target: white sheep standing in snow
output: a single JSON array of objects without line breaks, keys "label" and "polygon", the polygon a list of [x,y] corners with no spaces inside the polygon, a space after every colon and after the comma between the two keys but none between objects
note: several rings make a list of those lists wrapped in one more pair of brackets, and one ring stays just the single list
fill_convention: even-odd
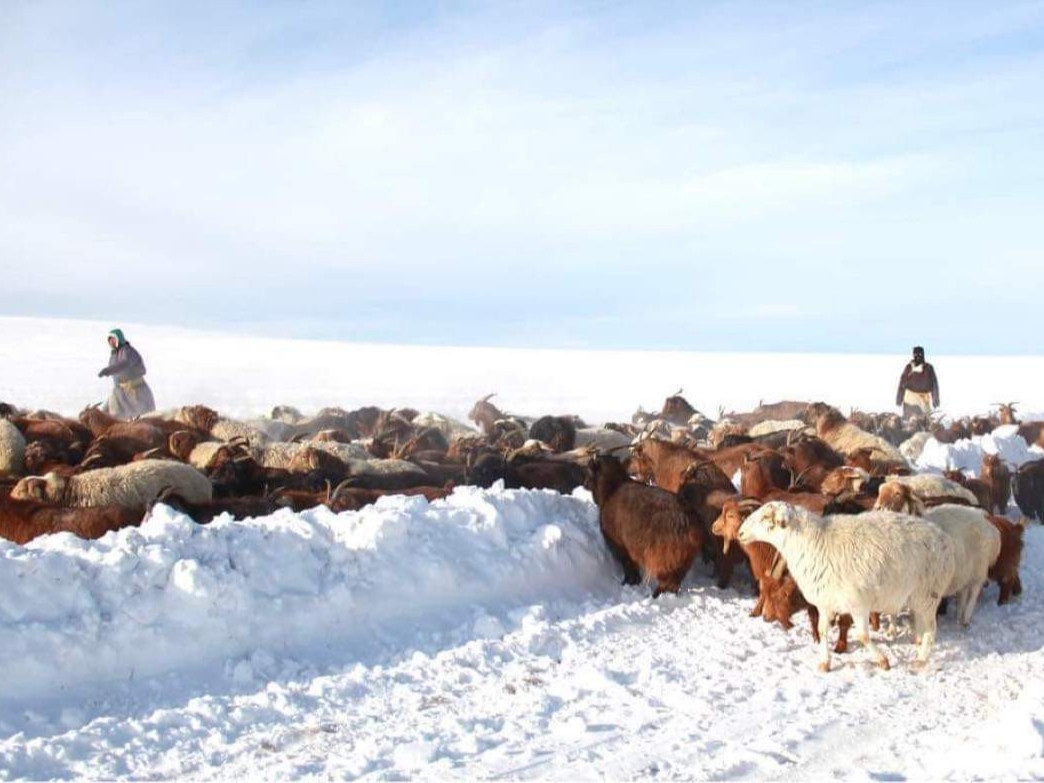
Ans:
[{"label": "white sheep standing in snow", "polygon": [[23,475],[25,471],[25,464],[24,459],[26,444],[25,438],[17,427],[6,419],[0,417],[0,475],[17,476]]},{"label": "white sheep standing in snow", "polygon": [[762,506],[745,520],[739,531],[739,541],[744,544],[760,541],[773,545],[786,561],[791,574],[808,602],[819,609],[820,671],[830,671],[830,623],[836,615],[851,614],[858,639],[867,647],[875,663],[889,669],[888,658],[875,646],[869,635],[869,616],[872,611],[896,614],[908,607],[920,642],[915,667],[925,664],[934,642],[937,608],[955,573],[955,546],[952,538],[936,525],[919,518],[887,511],[874,511],[855,516],[845,515],[820,516],[801,508],[774,500]]},{"label": "white sheep standing in snow", "polygon": [[988,578],[988,571],[1000,555],[1001,539],[999,531],[987,521],[985,510],[953,504],[944,504],[924,511],[923,518],[935,523],[954,539],[955,547],[955,569],[953,578],[945,593],[946,596],[955,596],[957,603],[957,616],[963,628],[968,626],[982,588]]},{"label": "white sheep standing in snow", "polygon": [[954,539],[955,547],[955,570],[953,579],[945,592],[946,596],[956,595],[958,619],[962,626],[968,627],[983,585],[987,579],[989,570],[997,561],[1001,548],[1001,535],[997,528],[989,522],[986,510],[955,504],[944,504],[928,509],[909,487],[899,484],[883,485],[878,495],[877,509],[888,509],[925,518],[935,523]]},{"label": "white sheep standing in snow", "polygon": [[68,507],[82,507],[115,505],[124,507],[143,508],[159,497],[163,490],[170,489],[189,503],[203,503],[212,500],[212,486],[208,478],[192,466],[169,460],[143,460],[116,467],[98,469],[67,477],[51,472],[42,477],[25,477],[11,490],[11,497],[17,499],[31,499]]}]

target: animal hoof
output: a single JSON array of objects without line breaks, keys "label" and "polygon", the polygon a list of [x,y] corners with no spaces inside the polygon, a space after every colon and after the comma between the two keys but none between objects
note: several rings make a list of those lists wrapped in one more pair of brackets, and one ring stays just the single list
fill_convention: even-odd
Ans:
[{"label": "animal hoof", "polygon": [[823,662],[818,663],[818,670],[823,673],[828,673],[830,669],[829,663]]}]

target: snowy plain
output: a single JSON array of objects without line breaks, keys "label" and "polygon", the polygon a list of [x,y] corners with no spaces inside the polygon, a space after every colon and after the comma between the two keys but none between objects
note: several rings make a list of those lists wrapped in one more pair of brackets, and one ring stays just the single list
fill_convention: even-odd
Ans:
[{"label": "snowy plain", "polygon": [[[648,586],[625,587],[601,540],[589,494],[460,488],[444,501],[389,497],[359,512],[314,511],[200,526],[163,506],[143,525],[88,542],[59,534],[22,546],[0,543],[0,633],[7,658],[0,686],[0,776],[6,779],[101,778],[232,780],[245,778],[424,779],[1019,779],[1044,777],[1044,534],[1035,523],[1026,532],[1022,598],[1000,608],[995,585],[986,589],[968,632],[944,616],[930,666],[914,674],[908,635],[883,643],[894,669],[879,672],[860,650],[835,660],[836,671],[819,674],[804,615],[790,632],[747,617],[754,599],[743,577],[728,591],[715,588],[704,565],[695,565],[680,595],[651,600]],[[262,339],[163,327],[121,324],[145,357],[159,406],[204,402],[232,416],[254,416],[287,402],[309,413],[324,405],[412,406],[463,418],[476,398],[495,391],[505,409],[524,414],[576,412],[591,421],[627,420],[639,404],[652,409],[677,388],[708,415],[779,399],[824,399],[845,409],[888,410],[905,356],[751,355],[426,348]],[[0,317],[0,400],[70,413],[104,397],[107,385],[94,376],[106,360],[105,332],[115,324]],[[986,411],[991,402],[1017,400],[1023,412],[1044,410],[1044,364],[1039,357],[935,357],[945,411],[954,415]],[[1040,457],[1008,429],[950,446],[929,442],[917,468],[975,467],[983,451],[998,451],[1014,463]]]}]

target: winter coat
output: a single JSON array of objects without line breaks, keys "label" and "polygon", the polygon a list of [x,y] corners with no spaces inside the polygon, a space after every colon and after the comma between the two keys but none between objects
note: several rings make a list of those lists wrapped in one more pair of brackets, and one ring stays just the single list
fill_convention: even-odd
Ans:
[{"label": "winter coat", "polygon": [[121,341],[117,347],[111,351],[108,366],[101,371],[100,375],[113,377],[114,387],[105,406],[107,412],[120,419],[130,419],[155,410],[155,402],[151,390],[144,380],[146,370],[142,357],[128,341]]},{"label": "winter coat", "polygon": [[931,394],[933,408],[939,406],[939,388],[937,378],[933,366],[927,362],[917,367],[911,361],[905,367],[901,376],[896,396],[896,405],[903,404],[904,392],[908,390],[920,394]]}]

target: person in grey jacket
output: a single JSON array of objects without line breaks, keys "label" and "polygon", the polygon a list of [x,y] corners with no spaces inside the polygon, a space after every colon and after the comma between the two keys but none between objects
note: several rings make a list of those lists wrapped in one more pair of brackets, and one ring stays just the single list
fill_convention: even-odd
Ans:
[{"label": "person in grey jacket", "polygon": [[103,409],[118,419],[131,419],[155,410],[155,404],[152,391],[144,379],[146,369],[141,355],[126,339],[121,329],[115,328],[108,333],[108,341],[111,349],[108,365],[98,373],[98,377],[112,376],[114,383],[114,387]]}]

